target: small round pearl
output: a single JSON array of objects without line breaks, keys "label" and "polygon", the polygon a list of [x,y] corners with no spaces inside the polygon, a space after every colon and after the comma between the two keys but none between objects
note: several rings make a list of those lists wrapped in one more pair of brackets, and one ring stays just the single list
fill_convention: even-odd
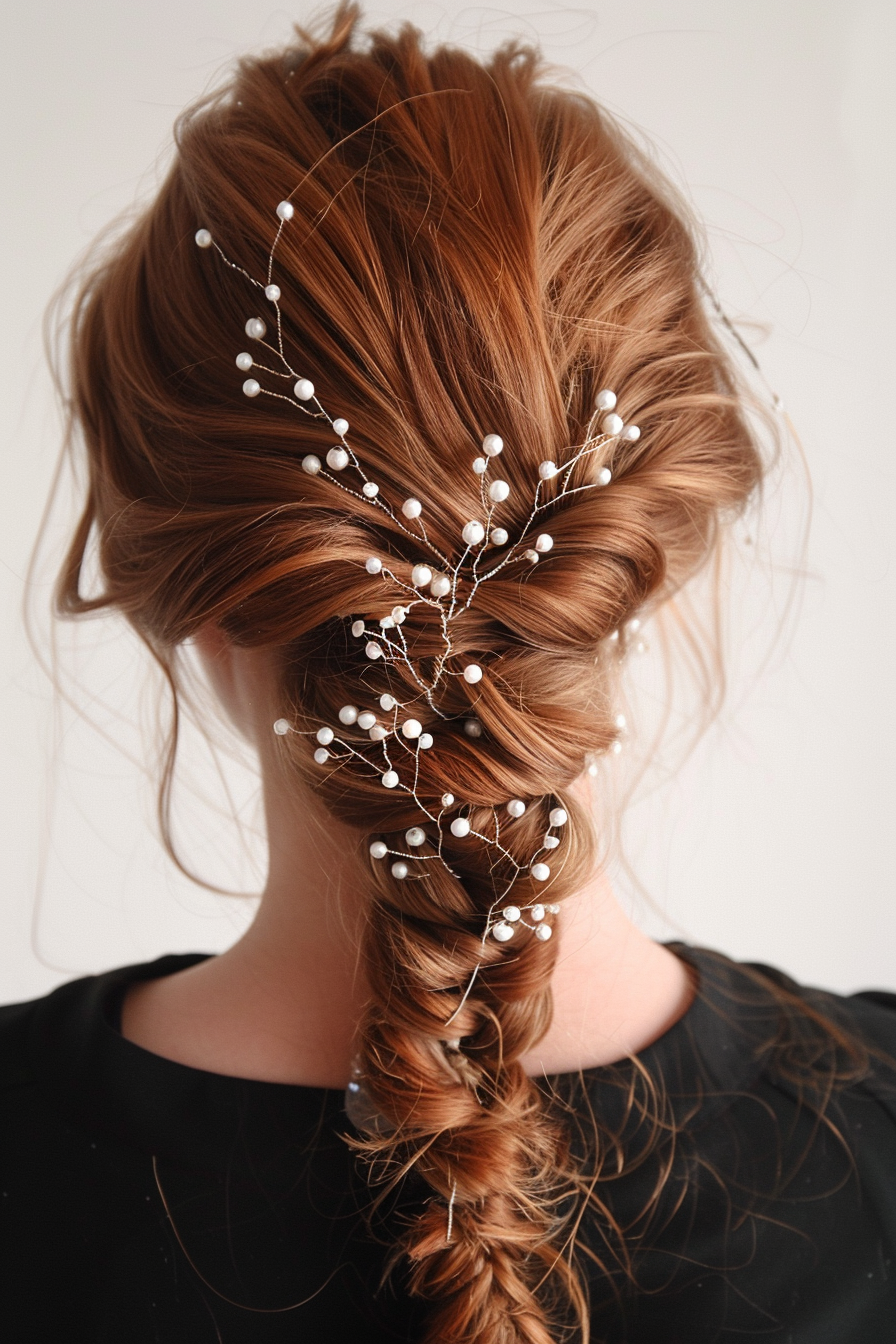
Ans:
[{"label": "small round pearl", "polygon": [[209,230],[205,228],[200,228],[195,234],[195,244],[201,248],[207,248],[212,245],[212,236]]},{"label": "small round pearl", "polygon": [[557,848],[560,844],[560,838],[552,835],[545,835],[542,842],[543,848],[550,850]]},{"label": "small round pearl", "polygon": [[470,521],[464,527],[462,531],[462,539],[468,546],[477,545],[484,539],[485,534],[485,530],[482,524],[477,521]]},{"label": "small round pearl", "polygon": [[314,759],[316,763],[322,765],[329,759],[330,754],[324,747],[320,747],[314,751]]},{"label": "small round pearl", "polygon": [[379,492],[379,487],[376,483],[368,481],[362,485],[362,493],[366,498],[371,499],[375,498]]},{"label": "small round pearl", "polygon": [[423,730],[422,725],[417,719],[411,718],[404,721],[401,727],[402,735],[409,740],[415,740],[420,737]]},{"label": "small round pearl", "polygon": [[595,777],[599,774],[597,762],[591,761],[587,767],[587,774],[591,777]]},{"label": "small round pearl", "polygon": [[391,629],[395,627],[395,622],[391,614],[379,619],[379,624],[382,629]]},{"label": "small round pearl", "polygon": [[474,474],[481,475],[487,471],[488,465],[488,459],[484,457],[478,457],[473,462],[472,467]]},{"label": "small round pearl", "polygon": [[244,372],[248,372],[253,367],[254,361],[252,356],[247,352],[241,352],[236,357],[236,364],[239,369]]},{"label": "small round pearl", "polygon": [[553,537],[546,533],[541,533],[536,539],[534,545],[535,551],[540,554],[544,554],[550,551],[554,544]]},{"label": "small round pearl", "polygon": [[619,637],[619,630],[615,628],[607,637],[610,643],[618,643]]},{"label": "small round pearl", "polygon": [[370,711],[364,711],[358,715],[357,723],[359,727],[367,732],[376,722],[376,715]]},{"label": "small round pearl", "polygon": [[371,556],[366,560],[365,565],[366,570],[369,574],[374,575],[379,574],[383,568],[381,560],[377,557]]},{"label": "small round pearl", "polygon": [[381,645],[371,639],[365,646],[365,654],[370,660],[375,660],[383,656],[383,649]]},{"label": "small round pearl", "polygon": [[399,778],[397,772],[393,770],[388,770],[381,777],[381,781],[384,786],[389,789],[395,788],[399,782]]},{"label": "small round pearl", "polygon": [[603,487],[609,484],[612,478],[612,472],[608,467],[604,466],[598,471],[596,481],[597,485]]},{"label": "small round pearl", "polygon": [[568,820],[568,813],[563,807],[556,807],[551,810],[549,814],[550,825],[554,827],[560,827],[566,824]]},{"label": "small round pearl", "polygon": [[547,880],[550,876],[550,868],[546,863],[540,862],[536,862],[531,866],[530,871],[534,879],[539,882]]},{"label": "small round pearl", "polygon": [[431,748],[434,740],[432,734],[425,732],[421,734],[418,744],[421,749],[426,750]]},{"label": "small round pearl", "polygon": [[507,530],[501,527],[492,528],[490,538],[493,545],[500,547],[506,545],[509,537]]},{"label": "small round pearl", "polygon": [[264,293],[267,299],[274,303],[278,302],[281,296],[281,292],[280,287],[275,284],[270,284],[265,287]]},{"label": "small round pearl", "polygon": [[492,930],[493,937],[499,942],[507,942],[514,936],[514,929],[511,924],[501,921],[494,926]]},{"label": "small round pearl", "polygon": [[496,480],[490,485],[488,493],[491,500],[496,503],[504,502],[510,496],[510,488],[509,483],[503,480]]},{"label": "small round pearl", "polygon": [[379,860],[385,857],[388,853],[388,847],[384,841],[376,840],[371,843],[369,847],[369,851],[372,857]]},{"label": "small round pearl", "polygon": [[614,721],[616,728],[621,731],[626,729],[627,723],[626,716],[620,713],[616,715]]},{"label": "small round pearl", "polygon": [[464,669],[462,674],[465,681],[469,684],[476,684],[483,678],[483,672],[481,667],[476,664],[469,664]]},{"label": "small round pearl", "polygon": [[345,469],[349,462],[349,454],[343,447],[333,447],[328,452],[326,458],[327,463],[333,470],[338,471]]},{"label": "small round pearl", "polygon": [[405,834],[405,839],[408,846],[414,848],[422,846],[426,840],[426,833],[421,827],[415,826],[407,830]]},{"label": "small round pearl", "polygon": [[612,742],[610,750],[615,755],[621,754],[622,748],[622,743],[617,739]]},{"label": "small round pearl", "polygon": [[393,621],[396,625],[402,624],[406,618],[407,614],[406,608],[400,605],[396,605],[390,613]]},{"label": "small round pearl", "polygon": [[287,719],[283,718],[278,718],[273,725],[273,730],[276,735],[282,736],[287,734],[290,730],[290,725]]},{"label": "small round pearl", "polygon": [[555,463],[549,459],[541,463],[538,468],[539,476],[542,480],[549,480],[558,474],[559,469]]},{"label": "small round pearl", "polygon": [[320,472],[322,465],[320,458],[313,454],[307,454],[302,460],[301,464],[303,471],[310,475],[316,475]]},{"label": "small round pearl", "polygon": [[244,381],[242,387],[243,392],[246,396],[251,398],[256,396],[260,393],[261,389],[260,383],[255,378],[251,378]]},{"label": "small round pearl", "polygon": [[310,399],[314,396],[314,385],[312,381],[306,378],[302,378],[295,383],[293,391],[296,398],[302,401],[306,401]]},{"label": "small round pearl", "polygon": [[443,597],[449,594],[451,590],[451,580],[445,574],[438,574],[433,577],[430,586],[430,590],[433,595],[437,597]]},{"label": "small round pearl", "polygon": [[615,436],[619,434],[623,427],[623,422],[620,416],[614,412],[603,417],[600,423],[601,431],[606,435],[611,436]]},{"label": "small round pearl", "polygon": [[551,926],[547,924],[540,924],[535,930],[535,935],[538,940],[545,942],[549,940],[552,936],[553,931]]},{"label": "small round pearl", "polygon": [[441,807],[448,808],[452,806],[455,800],[453,793],[447,792],[441,796]]},{"label": "small round pearl", "polygon": [[549,913],[555,915],[560,913],[560,905],[555,903],[545,906]]},{"label": "small round pearl", "polygon": [[365,632],[365,623],[361,618],[353,622],[351,626],[351,634],[357,638],[362,636]]},{"label": "small round pearl", "polygon": [[464,838],[470,833],[471,827],[469,820],[464,817],[456,817],[450,824],[450,832],[457,838]]},{"label": "small round pearl", "polygon": [[387,693],[383,693],[379,698],[379,702],[382,709],[386,712],[391,712],[396,706],[397,702],[391,694]]},{"label": "small round pearl", "polygon": [[530,909],[529,913],[533,922],[539,922],[545,919],[545,906],[541,904],[535,904]]},{"label": "small round pearl", "polygon": [[412,520],[418,518],[422,512],[422,504],[418,499],[411,497],[404,501],[401,507],[402,514],[407,518]]},{"label": "small round pearl", "polygon": [[377,742],[384,740],[388,735],[388,731],[383,725],[375,724],[368,729],[368,735],[371,740]]},{"label": "small round pearl", "polygon": [[408,875],[409,870],[408,865],[404,861],[398,860],[391,865],[391,872],[394,877],[399,880],[405,879]]},{"label": "small round pearl", "polygon": [[476,719],[467,719],[464,723],[464,731],[467,736],[473,738],[479,738],[482,734],[482,724]]},{"label": "small round pearl", "polygon": [[520,908],[514,905],[510,905],[502,911],[504,919],[510,923],[517,923],[521,918],[521,912]]},{"label": "small round pearl", "polygon": [[524,801],[520,799],[512,799],[507,803],[506,808],[511,817],[518,818],[525,814],[526,809],[526,805]]},{"label": "small round pearl", "polygon": [[349,427],[349,423],[346,419],[339,417],[332,422],[332,426],[333,430],[338,436],[343,437],[348,431]]},{"label": "small round pearl", "polygon": [[500,454],[504,446],[502,438],[498,434],[490,433],[485,436],[482,442],[482,448],[487,457],[494,457]]},{"label": "small round pearl", "polygon": [[414,587],[420,588],[425,586],[430,583],[433,577],[433,573],[430,567],[422,563],[414,566],[412,570],[412,583]]},{"label": "small round pearl", "polygon": [[319,743],[324,746],[328,746],[333,740],[335,735],[333,729],[328,726],[323,726],[316,732],[316,738]]},{"label": "small round pearl", "polygon": [[595,399],[595,409],[609,412],[615,409],[617,402],[617,398],[615,393],[607,388],[599,391]]},{"label": "small round pearl", "polygon": [[639,618],[632,618],[625,623],[625,629],[628,635],[633,635],[639,631],[641,627],[641,622]]},{"label": "small round pearl", "polygon": [[338,712],[339,721],[343,724],[348,726],[352,725],[357,721],[358,715],[358,711],[356,707],[350,704],[341,707]]},{"label": "small round pearl", "polygon": [[636,442],[640,438],[641,432],[639,427],[633,423],[625,426],[621,435],[622,442]]},{"label": "small round pearl", "polygon": [[267,328],[265,323],[259,318],[255,317],[247,320],[244,328],[246,335],[253,339],[261,340],[265,336]]},{"label": "small round pearl", "polygon": [[276,210],[277,216],[284,222],[292,219],[294,212],[294,206],[289,200],[283,200],[277,205]]}]

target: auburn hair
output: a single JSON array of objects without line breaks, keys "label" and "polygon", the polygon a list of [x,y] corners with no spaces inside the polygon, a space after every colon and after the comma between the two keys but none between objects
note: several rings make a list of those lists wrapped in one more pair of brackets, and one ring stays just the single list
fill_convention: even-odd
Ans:
[{"label": "auburn hair", "polygon": [[[179,118],[175,159],[157,197],[91,271],[75,304],[71,347],[72,409],[90,463],[87,500],[57,591],[62,614],[117,608],[172,670],[177,647],[211,621],[236,645],[276,647],[281,712],[294,722],[329,723],[362,683],[372,694],[406,691],[401,666],[367,663],[345,617],[379,618],[403,593],[364,569],[372,550],[402,569],[421,559],[407,533],[300,467],[303,456],[330,447],[324,425],[273,398],[244,398],[234,362],[257,291],[193,242],[200,225],[250,274],[264,274],[279,200],[288,196],[296,212],[276,251],[285,343],[331,413],[349,419],[354,453],[393,501],[420,494],[432,541],[450,551],[480,498],[470,461],[490,430],[508,442],[501,466],[513,489],[501,515],[510,530],[525,523],[539,466],[581,442],[599,387],[612,387],[642,437],[617,445],[610,486],[558,500],[549,517],[555,548],[524,576],[511,569],[482,587],[453,640],[458,659],[474,655],[494,671],[476,686],[451,677],[436,749],[422,754],[418,794],[433,803],[449,788],[470,803],[474,825],[512,797],[530,801],[511,839],[521,863],[537,846],[551,808],[562,804],[572,819],[554,856],[551,901],[573,894],[595,865],[594,825],[569,792],[590,754],[606,752],[616,735],[613,695],[625,622],[661,605],[714,554],[721,524],[741,510],[761,478],[760,454],[744,419],[735,373],[707,315],[695,231],[673,192],[612,118],[588,97],[550,85],[536,51],[512,42],[482,61],[445,45],[429,51],[413,27],[359,37],[357,5],[342,3],[318,36],[301,30],[286,49],[241,61],[229,83]],[[397,840],[420,817],[412,801],[350,766],[320,770],[299,734],[280,739],[288,786],[314,790],[332,812],[358,828],[358,880],[367,883],[371,912],[364,937],[371,998],[357,1043],[369,1093],[387,1123],[353,1140],[375,1183],[413,1172],[427,1187],[395,1246],[410,1291],[432,1302],[425,1339],[437,1344],[548,1344],[572,1319],[588,1334],[585,1294],[567,1251],[576,1227],[571,1196],[582,1183],[565,1121],[520,1062],[548,1030],[557,940],[481,945],[494,882],[485,847],[444,840],[455,878],[433,864],[413,883],[366,859],[366,839]],[[81,593],[82,565],[95,540],[102,591]],[[406,633],[424,657],[434,632],[412,613]],[[475,707],[483,737],[467,737],[462,723]]]}]

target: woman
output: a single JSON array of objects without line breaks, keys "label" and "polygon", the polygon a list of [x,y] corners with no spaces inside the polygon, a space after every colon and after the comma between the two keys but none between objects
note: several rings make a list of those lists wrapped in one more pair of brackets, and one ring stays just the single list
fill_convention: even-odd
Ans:
[{"label": "woman", "polygon": [[[121,610],[177,684],[179,648],[195,643],[221,706],[259,753],[270,847],[269,879],[252,929],[222,957],[172,957],[65,986],[40,1002],[3,1009],[8,1310],[21,1339],[550,1341],[560,1339],[861,1341],[896,1339],[894,1001],[887,994],[847,1000],[802,990],[779,973],[645,938],[622,913],[601,871],[590,797],[601,759],[620,743],[619,684],[639,626],[716,556],[725,528],[758,489],[763,470],[731,365],[708,314],[691,230],[679,204],[606,115],[584,98],[550,88],[528,49],[502,49],[485,65],[447,48],[427,55],[414,31],[358,41],[354,6],[340,7],[329,35],[241,65],[230,87],[183,116],[176,161],[155,203],[83,284],[72,325],[72,406],[90,470],[87,500],[58,589],[61,613]],[[95,548],[102,582],[91,595],[81,571]]]}]

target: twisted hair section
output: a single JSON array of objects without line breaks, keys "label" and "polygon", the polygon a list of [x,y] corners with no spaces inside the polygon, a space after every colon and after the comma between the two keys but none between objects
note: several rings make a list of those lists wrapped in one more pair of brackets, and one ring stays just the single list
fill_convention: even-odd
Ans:
[{"label": "twisted hair section", "polygon": [[[375,1185],[413,1176],[426,1192],[395,1244],[411,1291],[432,1301],[428,1341],[545,1344],[575,1319],[587,1334],[586,1296],[570,1259],[570,1193],[579,1183],[564,1122],[520,1062],[548,1030],[563,902],[594,870],[593,825],[569,791],[589,760],[615,740],[614,692],[625,648],[624,623],[667,600],[712,555],[721,523],[741,509],[760,479],[760,459],[741,414],[732,372],[703,310],[695,241],[683,208],[619,128],[593,101],[547,84],[535,51],[509,44],[484,62],[446,46],[428,52],[415,29],[358,37],[356,7],[342,4],[321,36],[300,33],[288,49],[242,62],[229,85],[183,115],[175,160],[157,199],[87,278],[74,311],[72,373],[75,413],[89,461],[89,497],[59,585],[58,606],[69,615],[109,606],[123,612],[162,660],[209,621],[239,645],[277,647],[280,711],[295,730],[281,738],[284,787],[315,790],[333,814],[357,827],[370,905],[364,948],[371,998],[359,1036],[360,1068],[382,1123],[354,1140]],[[430,542],[449,557],[482,498],[471,464],[488,432],[505,439],[501,471],[511,489],[499,521],[513,536],[525,527],[541,462],[567,460],[586,434],[599,388],[615,388],[621,412],[642,434],[580,461],[567,494],[545,485],[552,550],[533,566],[509,566],[483,585],[452,631],[450,671],[474,660],[487,673],[477,685],[450,675],[436,705],[422,700],[407,665],[368,660],[349,623],[377,624],[404,596],[421,548],[411,529],[300,465],[334,443],[325,426],[274,396],[243,398],[234,361],[259,300],[241,272],[214,265],[192,240],[200,224],[249,275],[265,277],[277,202],[288,199],[294,212],[275,253],[284,345],[332,413],[348,418],[354,453],[390,501],[419,497]],[[414,756],[415,793],[388,789],[359,761],[314,763],[307,734],[387,695],[409,703],[437,748]],[[561,907],[554,939],[520,938],[505,946],[483,936],[492,907],[518,864],[515,904],[546,898]],[[443,811],[446,792],[464,801],[472,830],[503,848],[429,828],[410,853],[404,831]],[[426,605],[411,610],[401,630],[417,666],[438,658],[440,631]],[[541,886],[527,867],[559,806],[569,815]],[[409,880],[367,856],[361,837],[408,854]],[[89,598],[80,591],[84,556],[96,535],[103,589]],[[390,576],[366,570],[371,554],[387,558]],[[612,479],[604,489],[586,489],[609,463]],[[507,818],[507,800],[526,800],[525,815]]]}]

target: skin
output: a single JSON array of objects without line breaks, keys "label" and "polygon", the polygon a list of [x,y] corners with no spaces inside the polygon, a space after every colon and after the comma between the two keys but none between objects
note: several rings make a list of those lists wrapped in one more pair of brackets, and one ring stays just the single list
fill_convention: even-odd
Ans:
[{"label": "skin", "polygon": [[[282,787],[271,724],[277,716],[270,652],[234,647],[213,627],[206,627],[196,641],[210,681],[226,713],[257,750],[260,761],[270,855],[268,878],[254,923],[230,950],[195,967],[132,987],[122,1009],[123,1036],[149,1051],[197,1069],[257,1080],[342,1089],[349,1079],[355,1032],[367,997],[357,950],[365,903],[356,876],[357,832],[329,818],[309,793],[298,797]],[[574,896],[564,901],[559,919],[561,946],[553,981],[554,1017],[546,1037],[522,1062],[533,1077],[608,1064],[645,1048],[673,1025],[690,1006],[695,988],[680,959],[639,931],[621,907],[604,874],[599,872]],[[587,778],[576,785],[587,799]]]}]

